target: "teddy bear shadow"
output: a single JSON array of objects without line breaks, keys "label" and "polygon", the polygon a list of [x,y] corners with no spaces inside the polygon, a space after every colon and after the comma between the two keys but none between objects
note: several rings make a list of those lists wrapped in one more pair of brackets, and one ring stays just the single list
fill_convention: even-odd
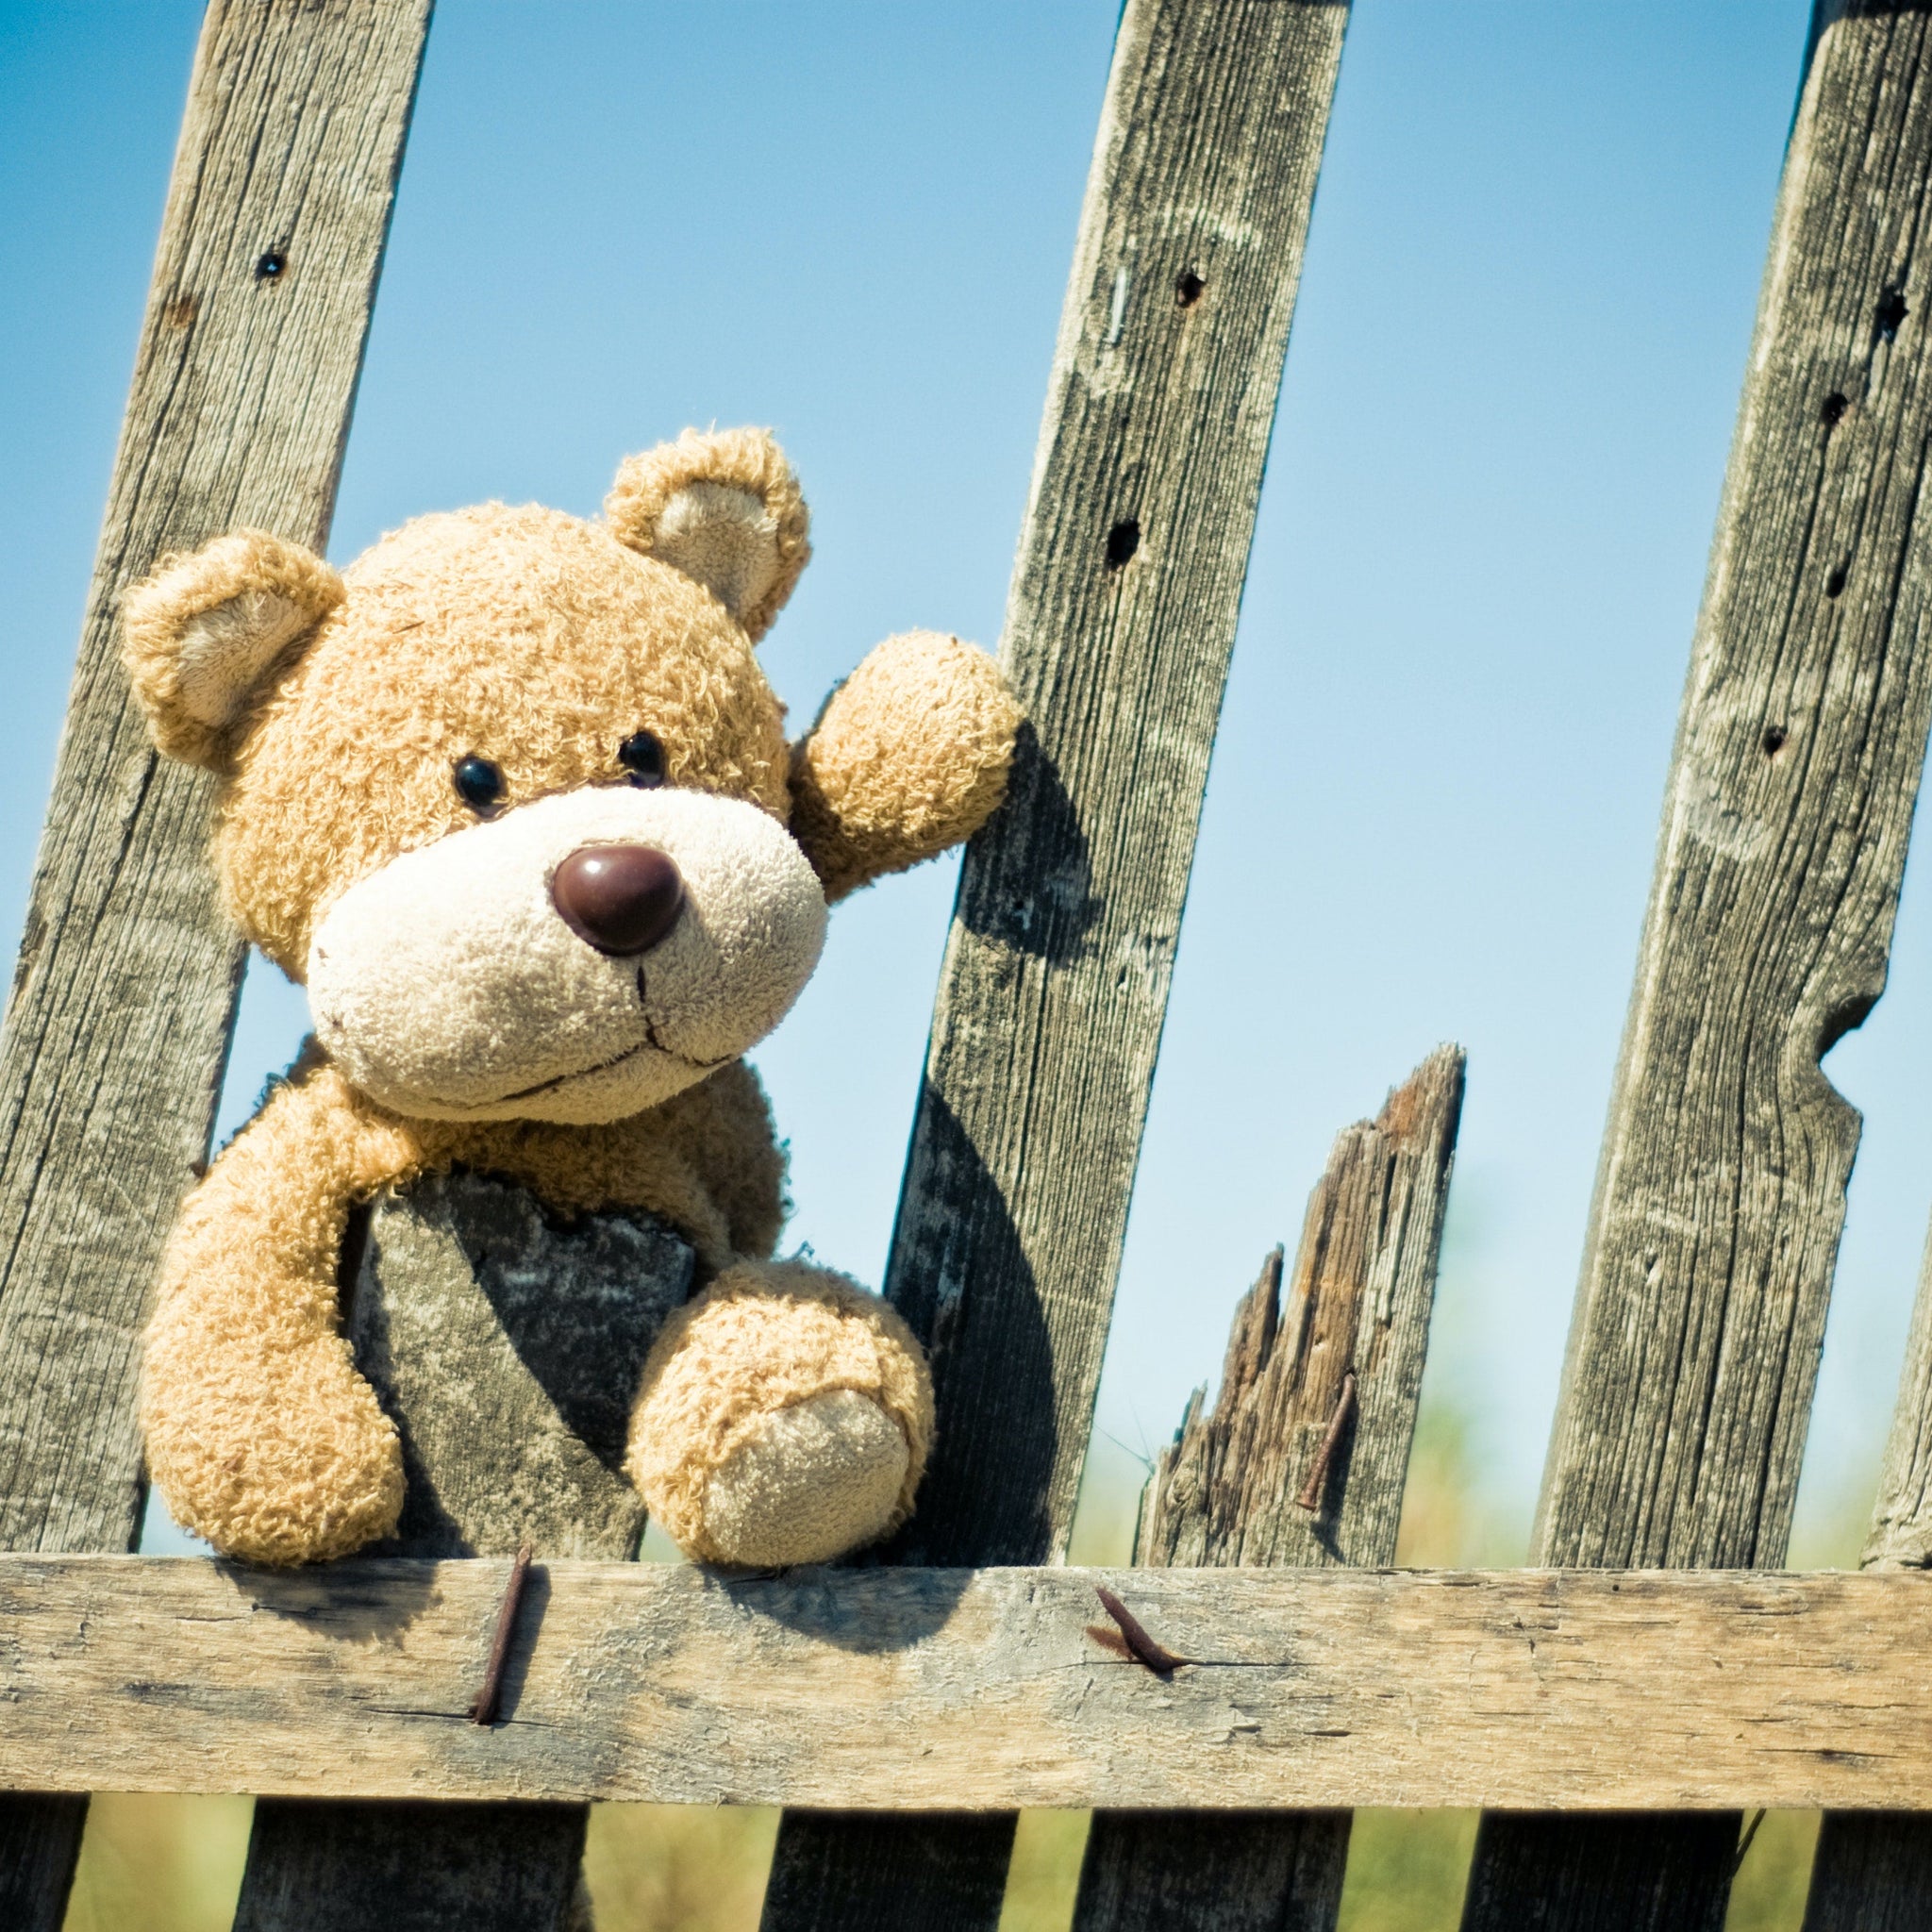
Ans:
[{"label": "teddy bear shadow", "polygon": [[1019,848],[1017,871],[1033,884],[1024,896],[1015,897],[1003,882],[1014,876],[1015,865],[969,868],[962,883],[958,917],[974,933],[1056,966],[1071,964],[1084,954],[1090,933],[1105,912],[1106,901],[1092,892],[1091,848],[1057,767],[1041,747],[1030,723],[1019,724],[1005,804],[981,838],[995,837]]},{"label": "teddy bear shadow", "polygon": [[[934,1378],[937,1418],[934,1451],[911,1518],[892,1538],[828,1568],[714,1577],[743,1607],[841,1649],[871,1652],[906,1648],[943,1627],[972,1583],[974,1567],[1036,1564],[1052,1545],[1054,1483],[1058,1446],[1050,1340],[1037,1283],[1000,1189],[962,1124],[929,1082],[924,1091],[910,1197],[922,1203],[917,1212],[901,1212],[892,1267],[897,1306],[928,1351]],[[921,1574],[868,1588],[868,1616],[862,1626],[842,1605],[851,1594],[840,1573],[886,1566],[921,1566]],[[959,1412],[971,1407],[970,1431]]]}]

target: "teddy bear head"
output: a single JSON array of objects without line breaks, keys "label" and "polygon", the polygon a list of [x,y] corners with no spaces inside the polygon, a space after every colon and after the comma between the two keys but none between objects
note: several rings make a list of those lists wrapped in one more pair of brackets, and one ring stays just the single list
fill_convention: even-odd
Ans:
[{"label": "teddy bear head", "polygon": [[[623,465],[599,525],[537,507],[487,506],[412,521],[340,574],[302,547],[248,530],[165,562],[124,601],[125,660],[161,751],[215,772],[220,783],[214,854],[226,908],[247,937],[308,991],[319,1042],[353,1084],[397,1113],[449,1120],[610,1121],[661,1102],[762,1039],[800,993],[820,955],[828,894],[896,861],[851,866],[852,811],[841,822],[807,769],[801,812],[779,705],[753,653],[808,559],[807,510],[782,453],[761,431],[685,436]],[[846,779],[856,800],[888,754],[871,715]],[[967,814],[981,819],[1004,784],[1004,750],[995,782]]]}]

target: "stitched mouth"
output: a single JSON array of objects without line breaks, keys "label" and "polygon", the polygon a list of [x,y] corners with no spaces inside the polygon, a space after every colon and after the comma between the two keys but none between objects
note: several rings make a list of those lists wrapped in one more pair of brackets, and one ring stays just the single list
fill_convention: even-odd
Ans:
[{"label": "stitched mouth", "polygon": [[494,1107],[541,1096],[573,1083],[623,1065],[650,1051],[701,1072],[708,1072],[723,1064],[724,1058],[702,1059],[676,1051],[664,1043],[649,1017],[645,1016],[645,1041],[607,1059],[551,1078],[525,1089],[507,1093],[482,1105]]}]

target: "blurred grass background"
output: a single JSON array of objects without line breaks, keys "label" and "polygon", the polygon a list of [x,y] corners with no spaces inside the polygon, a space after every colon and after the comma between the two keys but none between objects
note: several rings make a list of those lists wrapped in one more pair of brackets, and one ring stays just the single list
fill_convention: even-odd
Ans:
[{"label": "blurred grass background", "polygon": [[[756,1932],[778,1815],[773,1810],[609,1805],[594,1807],[586,1861],[601,1932]],[[93,1800],[66,1932],[228,1932],[246,1851],[249,1800],[108,1794]],[[1353,1837],[1340,1932],[1455,1932],[1477,1816],[1472,1811],[1358,1813]],[[1439,1400],[1426,1399],[1407,1493],[1398,1559],[1405,1565],[1507,1565],[1522,1561],[1527,1528],[1484,1502],[1473,1463],[1467,1420]],[[1088,1826],[1087,1813],[1029,1812],[1021,1821],[1001,1932],[1067,1932]],[[1755,1837],[1734,1890],[1727,1932],[1799,1932],[1817,1825],[1815,1813],[1770,1813]],[[1132,1450],[1096,1436],[1071,1554],[1075,1563],[1123,1563],[1128,1558],[1143,1464]],[[1865,1507],[1853,1498],[1835,1518],[1844,1530],[1828,1543],[1794,1551],[1793,1561],[1808,1568],[1854,1562]]]}]

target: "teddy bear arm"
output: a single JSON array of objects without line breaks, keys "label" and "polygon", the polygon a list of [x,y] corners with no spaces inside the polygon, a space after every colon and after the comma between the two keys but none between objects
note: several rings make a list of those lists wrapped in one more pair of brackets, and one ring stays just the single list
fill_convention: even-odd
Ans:
[{"label": "teddy bear arm", "polygon": [[792,750],[791,828],[820,877],[828,900],[834,900],[888,873],[910,867],[971,837],[1002,801],[1013,755],[1020,712],[996,666],[986,654],[952,637],[915,631],[878,645],[830,698],[810,734]]},{"label": "teddy bear arm", "polygon": [[391,1529],[402,1503],[402,1466],[396,1432],[355,1366],[339,1324],[337,1261],[351,1203],[411,1171],[414,1152],[402,1135],[371,1117],[326,1069],[281,1091],[225,1152],[187,1201],[164,1258],[158,1304],[146,1335],[142,1414],[151,1473],[175,1518],[229,1556],[284,1565],[343,1555]]}]

